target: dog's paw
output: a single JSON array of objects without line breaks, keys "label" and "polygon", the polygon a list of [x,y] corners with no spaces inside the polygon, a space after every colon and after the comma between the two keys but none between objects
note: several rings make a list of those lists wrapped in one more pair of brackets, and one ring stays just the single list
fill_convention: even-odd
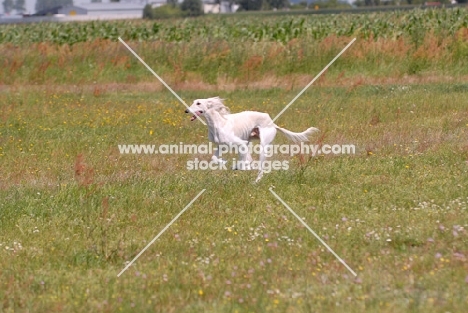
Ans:
[{"label": "dog's paw", "polygon": [[219,164],[223,164],[223,165],[227,163],[227,160],[223,160],[222,158],[219,158],[213,155],[211,159],[213,162],[217,162]]},{"label": "dog's paw", "polygon": [[263,176],[263,172],[260,172],[257,177],[255,181],[255,183],[258,183],[261,179]]}]

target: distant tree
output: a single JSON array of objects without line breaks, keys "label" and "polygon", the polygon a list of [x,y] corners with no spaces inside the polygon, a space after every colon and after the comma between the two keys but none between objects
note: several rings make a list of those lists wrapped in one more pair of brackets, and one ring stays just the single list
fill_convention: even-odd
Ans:
[{"label": "distant tree", "polygon": [[151,5],[149,4],[148,4],[144,7],[143,12],[143,18],[146,19],[152,19],[153,17],[153,9]]},{"label": "distant tree", "polygon": [[38,11],[50,8],[57,6],[64,5],[73,5],[73,0],[37,0],[35,8],[37,12]]},{"label": "distant tree", "polygon": [[13,7],[16,11],[21,12],[25,11],[25,0],[16,0],[14,5]]},{"label": "distant tree", "polygon": [[191,16],[195,16],[202,15],[204,12],[203,5],[201,0],[184,0],[181,5],[181,10]]},{"label": "distant tree", "polygon": [[13,0],[4,0],[3,4],[4,10],[4,12],[8,14],[9,13],[13,10],[14,4]]},{"label": "distant tree", "polygon": [[281,9],[289,6],[289,0],[265,0],[269,8]]},{"label": "distant tree", "polygon": [[238,0],[237,4],[238,3],[240,7],[240,9],[247,11],[256,10],[261,10],[263,4],[263,0]]}]

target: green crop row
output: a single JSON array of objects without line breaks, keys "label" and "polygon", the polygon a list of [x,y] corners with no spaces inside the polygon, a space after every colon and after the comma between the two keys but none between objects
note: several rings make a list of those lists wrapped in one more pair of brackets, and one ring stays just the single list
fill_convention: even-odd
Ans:
[{"label": "green crop row", "polygon": [[120,37],[126,40],[141,41],[185,42],[220,40],[246,42],[250,41],[255,42],[265,41],[286,43],[295,38],[301,38],[322,39],[332,35],[339,36],[356,36],[362,38],[386,38],[393,39],[403,37],[407,37],[416,42],[420,42],[428,32],[434,33],[439,36],[443,37],[452,35],[461,29],[468,27],[468,10],[458,8],[452,9],[417,10],[366,14],[308,15],[298,16],[209,16],[194,18],[157,21],[145,21],[141,20],[125,21],[103,21],[60,23],[45,23],[21,25],[0,25],[0,43],[12,43],[16,45],[41,42],[72,45],[76,43],[104,39],[115,41]]}]

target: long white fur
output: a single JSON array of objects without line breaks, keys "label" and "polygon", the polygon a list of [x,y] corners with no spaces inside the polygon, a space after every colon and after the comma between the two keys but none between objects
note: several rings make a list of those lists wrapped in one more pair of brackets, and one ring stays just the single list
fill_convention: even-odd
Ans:
[{"label": "long white fur", "polygon": [[[223,144],[232,145],[247,146],[252,138],[252,131],[257,128],[260,141],[260,145],[264,148],[274,140],[277,130],[281,132],[290,140],[296,143],[309,141],[309,136],[320,130],[316,128],[311,127],[300,133],[293,132],[275,125],[268,114],[254,111],[245,111],[238,113],[231,114],[229,108],[225,106],[222,99],[218,97],[195,100],[186,112],[201,117],[206,121],[208,128],[208,139],[218,145]],[[256,180],[258,182],[261,178],[263,174],[263,169],[262,165],[265,158],[264,153],[260,153],[260,164],[259,173]],[[240,154],[240,160],[248,164],[253,160],[250,153]],[[221,162],[225,162],[219,156],[219,147],[211,159]],[[250,169],[248,166],[240,169]]]}]

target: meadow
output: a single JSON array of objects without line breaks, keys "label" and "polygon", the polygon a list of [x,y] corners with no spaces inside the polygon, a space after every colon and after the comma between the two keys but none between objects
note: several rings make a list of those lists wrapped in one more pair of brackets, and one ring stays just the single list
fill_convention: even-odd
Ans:
[{"label": "meadow", "polygon": [[[467,10],[450,9],[348,16],[301,16],[222,18],[209,17],[162,22],[146,21],[0,26],[0,198],[0,312],[447,312],[463,312],[468,304],[468,88],[467,73],[468,49]],[[118,41],[120,35],[188,104],[194,99],[220,95],[233,112],[256,110],[275,116],[354,36],[357,42],[276,121],[280,126],[299,132],[313,125],[322,131],[311,140],[315,144],[355,144],[355,155],[276,156],[272,159],[289,161],[290,169],[268,173],[255,185],[256,171],[188,171],[185,164],[194,158],[209,159],[208,155],[121,155],[118,144],[207,144],[207,130],[200,122],[190,122],[184,108]],[[308,232],[268,190],[273,189],[358,275],[354,276]],[[202,189],[207,189],[179,219],[119,278],[118,274]],[[279,26],[293,25],[287,36],[274,38]],[[325,29],[318,36],[311,35],[319,23]],[[287,143],[279,133],[275,143]]]}]

